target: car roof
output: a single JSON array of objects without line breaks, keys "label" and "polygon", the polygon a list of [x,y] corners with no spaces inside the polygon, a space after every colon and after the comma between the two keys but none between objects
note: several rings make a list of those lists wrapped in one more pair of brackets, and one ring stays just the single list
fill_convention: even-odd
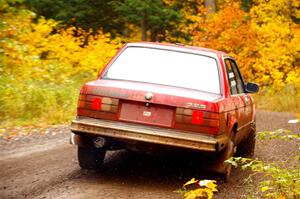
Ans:
[{"label": "car roof", "polygon": [[137,42],[133,43],[127,43],[126,46],[144,47],[153,48],[164,49],[169,50],[173,50],[185,52],[190,52],[200,54],[209,55],[215,57],[229,56],[227,53],[220,51],[212,49],[200,47],[192,46],[190,46],[178,43],[174,44],[170,43],[149,42]]}]

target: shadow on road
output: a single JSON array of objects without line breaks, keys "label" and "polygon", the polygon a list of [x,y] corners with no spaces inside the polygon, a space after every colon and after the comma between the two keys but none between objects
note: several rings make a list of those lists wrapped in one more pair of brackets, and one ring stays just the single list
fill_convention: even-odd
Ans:
[{"label": "shadow on road", "polygon": [[222,178],[216,173],[205,169],[205,159],[198,157],[194,154],[188,153],[173,154],[161,156],[142,154],[121,150],[123,151],[109,152],[106,156],[105,162],[100,169],[95,171],[81,170],[81,171],[86,177],[100,180],[102,179],[116,181],[121,183],[126,182],[142,184],[167,184],[174,185],[178,188],[187,181],[192,178],[201,179],[211,179],[219,181],[217,182],[222,182]]}]

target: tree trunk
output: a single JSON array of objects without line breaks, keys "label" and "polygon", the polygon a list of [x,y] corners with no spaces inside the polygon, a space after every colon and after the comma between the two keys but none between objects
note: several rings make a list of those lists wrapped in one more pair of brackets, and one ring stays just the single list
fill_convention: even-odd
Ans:
[{"label": "tree trunk", "polygon": [[151,29],[150,31],[151,31],[150,37],[151,41],[152,42],[156,42],[157,40],[157,34],[155,30]]},{"label": "tree trunk", "polygon": [[215,13],[216,11],[216,4],[215,0],[205,0],[204,3],[205,7],[208,8],[208,13]]},{"label": "tree trunk", "polygon": [[141,38],[142,41],[146,41],[147,39],[147,24],[146,19],[147,21],[146,16],[147,15],[144,15],[141,22],[141,29],[142,33]]},{"label": "tree trunk", "polygon": [[129,38],[130,34],[129,33],[128,25],[129,26],[128,22],[125,21],[125,23],[124,21],[125,25],[123,31],[123,35],[127,38]]}]

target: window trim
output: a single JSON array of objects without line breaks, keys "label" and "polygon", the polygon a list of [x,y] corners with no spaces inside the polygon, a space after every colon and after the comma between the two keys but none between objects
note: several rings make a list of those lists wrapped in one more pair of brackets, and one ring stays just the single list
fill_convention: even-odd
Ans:
[{"label": "window trim", "polygon": [[[232,56],[226,55],[227,56],[222,56],[222,60],[224,64],[225,68],[226,75],[227,79],[227,83],[229,87],[229,92],[230,96],[241,95],[246,94],[245,89],[245,85],[244,81],[243,76],[242,76],[236,61]],[[237,71],[241,79],[243,90],[243,92],[241,93],[232,94],[230,88],[227,68],[226,66],[225,59],[227,59],[231,62],[232,61],[235,63]]]},{"label": "window trim", "polygon": [[233,59],[231,59],[231,62],[233,62],[235,66],[234,66],[236,69],[239,76],[241,80],[242,88],[243,89],[242,93],[245,93],[245,84],[242,76],[236,61]]},{"label": "window trim", "polygon": [[[229,70],[229,69],[227,65],[227,59],[230,65],[229,67],[231,68],[231,60],[226,58],[224,60],[225,70],[226,68],[227,83],[229,87],[229,90],[231,91],[229,91],[231,95],[234,95],[239,94],[238,91],[237,87],[237,83],[235,75],[233,71]],[[231,80],[232,78],[235,81],[235,85],[233,86],[231,85]],[[232,73],[233,75],[233,77],[231,78],[229,74]],[[235,87],[235,91],[237,92],[233,92],[233,88],[234,87]]]}]

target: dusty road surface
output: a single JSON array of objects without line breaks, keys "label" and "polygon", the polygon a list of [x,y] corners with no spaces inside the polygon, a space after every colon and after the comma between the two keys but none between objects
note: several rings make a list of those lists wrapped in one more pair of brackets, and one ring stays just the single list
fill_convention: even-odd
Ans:
[{"label": "dusty road surface", "polygon": [[[163,157],[135,154],[124,151],[109,152],[106,156],[104,166],[98,171],[90,171],[80,169],[77,163],[76,147],[69,144],[69,131],[67,126],[53,126],[46,129],[34,130],[46,132],[38,132],[30,136],[15,136],[9,142],[4,139],[0,139],[0,198],[109,198],[180,198],[179,194],[174,192],[177,189],[185,182],[193,177],[200,179],[217,179],[219,192],[215,198],[244,198],[251,184],[244,182],[249,172],[244,172],[238,169],[234,169],[230,181],[226,183],[221,182],[217,175],[211,172],[201,170],[199,166],[201,160],[193,160],[188,154],[180,157]],[[255,157],[265,161],[281,161],[288,160],[297,149],[298,142],[272,140],[270,141],[258,141],[255,153]],[[269,130],[274,130],[280,128],[288,129],[296,132],[300,132],[300,124],[288,124],[288,120],[295,118],[295,114],[270,112],[264,111],[258,111],[257,120],[258,131]]]}]

